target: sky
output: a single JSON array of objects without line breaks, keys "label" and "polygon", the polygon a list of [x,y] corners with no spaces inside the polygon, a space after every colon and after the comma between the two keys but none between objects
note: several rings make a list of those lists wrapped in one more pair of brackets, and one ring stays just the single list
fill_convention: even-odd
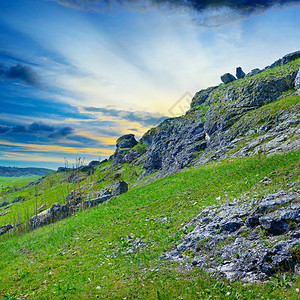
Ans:
[{"label": "sky", "polygon": [[227,72],[234,74],[236,67],[241,66],[246,73],[255,68],[263,68],[288,53],[300,50],[300,1],[278,0],[256,1],[248,0],[230,1],[165,0],[127,1],[101,0],[0,0],[0,165],[23,167],[45,167],[54,169],[65,164],[66,159],[71,167],[79,157],[86,162],[107,158],[114,152],[116,139],[123,134],[134,133],[139,140],[146,131],[166,118],[182,115],[187,110],[192,97],[198,91],[221,83],[220,76]]}]

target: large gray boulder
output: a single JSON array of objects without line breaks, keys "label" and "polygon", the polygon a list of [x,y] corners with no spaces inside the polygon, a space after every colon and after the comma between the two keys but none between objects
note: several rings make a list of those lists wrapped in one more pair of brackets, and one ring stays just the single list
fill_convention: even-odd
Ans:
[{"label": "large gray boulder", "polygon": [[104,190],[108,191],[111,195],[112,196],[116,196],[127,192],[128,190],[128,184],[124,181],[118,181],[114,183],[105,188]]},{"label": "large gray boulder", "polygon": [[3,207],[9,205],[9,202],[5,202],[5,201],[1,203],[0,202],[0,207]]},{"label": "large gray boulder", "polygon": [[55,222],[61,219],[68,217],[71,213],[71,209],[70,205],[66,204],[54,203],[50,208],[31,218],[30,219],[30,225],[32,229]]},{"label": "large gray boulder", "polygon": [[83,172],[87,174],[88,175],[90,175],[94,173],[94,168],[92,166],[88,165],[89,166],[81,166],[76,169],[80,172]]},{"label": "large gray boulder", "polygon": [[100,191],[93,194],[93,199],[84,201],[81,205],[80,203],[79,206],[82,206],[86,208],[96,206],[106,201],[111,199],[113,197],[127,192],[128,190],[128,184],[124,181],[118,181],[106,187]]},{"label": "large gray boulder", "polygon": [[118,149],[129,148],[133,148],[137,143],[136,139],[135,138],[134,134],[126,134],[128,135],[124,135],[117,139],[116,145]]},{"label": "large gray boulder", "polygon": [[221,76],[221,79],[223,83],[227,84],[231,82],[236,80],[236,79],[233,75],[229,73],[225,73],[225,74]]},{"label": "large gray boulder", "polygon": [[295,80],[295,86],[296,90],[300,93],[300,68],[298,68],[297,74]]},{"label": "large gray boulder", "polygon": [[96,167],[108,161],[109,160],[105,159],[101,161],[92,161],[87,165],[90,167]]},{"label": "large gray boulder", "polygon": [[263,70],[258,69],[260,68],[256,68],[252,70],[245,76],[248,77],[253,76],[258,74],[262,72]]},{"label": "large gray boulder", "polygon": [[13,225],[9,224],[5,225],[4,225],[0,227],[0,236],[5,234],[6,232],[10,231],[13,227]]},{"label": "large gray boulder", "polygon": [[12,204],[15,203],[19,202],[23,202],[26,201],[26,198],[19,196],[17,197],[16,197],[12,200]]},{"label": "large gray boulder", "polygon": [[240,79],[245,77],[245,73],[243,71],[241,67],[237,67],[236,70],[236,76],[239,80]]}]

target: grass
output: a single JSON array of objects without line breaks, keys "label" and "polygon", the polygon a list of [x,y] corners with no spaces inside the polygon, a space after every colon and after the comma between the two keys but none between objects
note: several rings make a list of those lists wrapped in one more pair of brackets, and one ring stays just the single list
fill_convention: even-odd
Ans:
[{"label": "grass", "polygon": [[19,188],[24,186],[33,181],[35,181],[42,176],[23,177],[4,177],[0,176],[0,188],[3,190],[8,187]]},{"label": "grass", "polygon": [[[110,166],[112,162],[106,162],[97,169],[93,175],[88,176],[86,180],[79,183],[72,183],[68,182],[68,177],[75,173],[79,175],[83,175],[83,173],[79,173],[75,171],[48,174],[43,181],[39,185],[35,185],[25,189],[25,190],[8,193],[3,194],[0,199],[1,202],[5,201],[11,203],[14,198],[20,196],[27,199],[22,203],[15,203],[8,209],[9,213],[0,217],[0,226],[10,224],[24,223],[28,221],[30,217],[34,216],[37,212],[37,208],[38,208],[45,204],[45,209],[50,207],[54,203],[65,203],[68,195],[75,190],[80,191],[81,194],[87,195],[100,190],[111,183],[113,175],[119,170],[112,171],[111,168],[102,172],[103,168]],[[118,179],[121,180],[125,180],[131,186],[142,172],[142,165],[134,167],[128,164],[123,164],[122,167],[124,171]],[[103,180],[91,186],[90,184],[98,181]]]},{"label": "grass", "polygon": [[[29,299],[82,299],[93,298],[108,299],[182,299],[206,299],[210,298],[225,299],[300,299],[295,289],[300,287],[300,281],[297,277],[292,286],[272,283],[256,284],[244,286],[242,282],[230,283],[224,279],[218,279],[197,268],[187,269],[178,263],[160,259],[161,254],[177,245],[191,228],[182,229],[183,225],[209,205],[217,205],[221,202],[229,201],[242,195],[251,197],[277,191],[292,182],[299,180],[299,161],[300,151],[291,153],[269,157],[237,159],[194,169],[187,170],[144,186],[131,188],[129,192],[88,211],[81,212],[69,218],[31,232],[9,237],[2,237],[0,248],[0,293],[3,299],[14,299],[18,296],[29,295]],[[272,173],[272,183],[263,187],[257,182]],[[135,247],[137,237],[145,243],[140,247]],[[166,216],[168,221],[161,222]],[[126,166],[128,175],[130,166]]]}]

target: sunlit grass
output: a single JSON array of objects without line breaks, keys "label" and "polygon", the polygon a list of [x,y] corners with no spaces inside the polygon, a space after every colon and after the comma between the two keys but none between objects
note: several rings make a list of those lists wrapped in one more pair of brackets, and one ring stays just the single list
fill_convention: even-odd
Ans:
[{"label": "sunlit grass", "polygon": [[[188,221],[209,205],[217,205],[240,196],[259,197],[265,194],[287,188],[287,184],[299,180],[299,152],[269,157],[255,157],[244,159],[237,159],[195,169],[188,170],[154,182],[146,186],[130,188],[129,192],[99,206],[61,221],[25,234],[3,238],[0,247],[0,271],[2,275],[0,281],[0,289],[7,298],[13,299],[17,296],[28,294],[31,299],[78,299],[95,298],[97,294],[100,299],[172,299],[180,297],[184,299],[206,299],[210,296],[219,299],[279,299],[285,297],[296,300],[295,288],[300,287],[298,278],[292,288],[268,283],[244,287],[241,282],[231,284],[223,279],[217,279],[196,268],[188,270],[178,264],[160,258],[162,253],[175,247],[190,229],[181,229]],[[131,254],[136,237],[144,240],[144,246]],[[263,186],[258,182],[266,176],[271,177],[271,185]],[[168,221],[165,223],[160,220],[166,217]]]}]

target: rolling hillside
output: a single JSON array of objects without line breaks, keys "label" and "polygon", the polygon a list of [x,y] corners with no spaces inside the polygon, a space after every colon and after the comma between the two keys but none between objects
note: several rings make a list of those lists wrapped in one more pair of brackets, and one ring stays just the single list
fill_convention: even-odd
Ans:
[{"label": "rolling hillside", "polygon": [[8,167],[0,166],[0,177],[26,177],[39,176],[43,176],[52,172],[53,172],[53,170],[42,168],[26,168]]},{"label": "rolling hillside", "polygon": [[300,59],[285,58],[256,74],[198,92],[195,96],[187,113],[181,117],[169,119],[148,131],[139,142],[130,134],[117,139],[115,153],[107,160],[50,174],[21,190],[2,193],[0,203],[0,293],[2,299],[199,299],[299,299],[300,289],[300,106]]}]

